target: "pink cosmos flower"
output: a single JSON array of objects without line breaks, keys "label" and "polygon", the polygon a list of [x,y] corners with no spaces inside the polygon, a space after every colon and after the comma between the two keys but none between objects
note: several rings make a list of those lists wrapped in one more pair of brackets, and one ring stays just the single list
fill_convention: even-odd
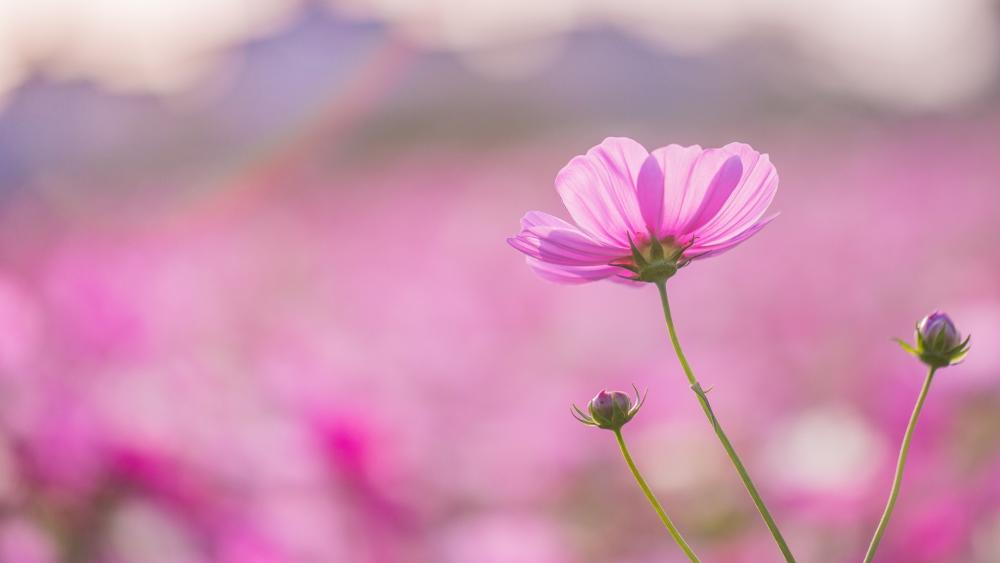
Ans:
[{"label": "pink cosmos flower", "polygon": [[540,211],[529,211],[521,220],[521,233],[507,240],[513,247],[527,255],[527,264],[543,278],[560,283],[583,283],[602,279],[625,280],[635,265],[630,240],[644,256],[649,256],[654,238],[662,244],[668,256],[675,254],[677,268],[695,259],[708,257],[732,248],[756,233],[776,216],[763,217],[778,187],[778,174],[767,156],[742,143],[731,143],[723,147],[707,149],[670,145],[650,152],[630,138],[608,138],[585,154],[574,158],[556,175],[555,186],[576,225]]}]

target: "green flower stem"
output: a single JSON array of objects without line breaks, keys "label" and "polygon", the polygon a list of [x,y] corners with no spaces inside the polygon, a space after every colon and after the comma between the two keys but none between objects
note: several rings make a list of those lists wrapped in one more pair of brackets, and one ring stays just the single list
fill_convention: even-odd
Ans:
[{"label": "green flower stem", "polygon": [[920,392],[904,435],[899,455],[893,483],[888,501],[863,562],[870,563],[873,559],[886,529],[897,499],[901,485],[903,473],[913,433],[919,416],[928,393],[937,368],[931,367]]},{"label": "green flower stem", "polygon": [[795,559],[776,524],[744,466],[721,426],[712,409],[705,392],[695,377],[680,345],[673,322],[666,290],[665,282],[657,282],[662,303],[663,311],[672,345],[692,389],[695,393],[705,414],[742,480],[748,492],[787,562],[794,563]]},{"label": "green flower stem", "polygon": [[648,486],[635,464],[625,443],[620,429],[616,429],[614,432],[623,456],[635,479],[672,537],[678,545],[692,562],[699,563],[699,559],[681,535],[658,501],[653,493]]}]

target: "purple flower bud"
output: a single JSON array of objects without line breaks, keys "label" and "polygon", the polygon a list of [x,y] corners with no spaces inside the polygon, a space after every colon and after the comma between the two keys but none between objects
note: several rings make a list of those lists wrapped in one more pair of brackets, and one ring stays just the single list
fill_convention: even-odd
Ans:
[{"label": "purple flower bud", "polygon": [[931,367],[938,368],[960,363],[968,353],[970,337],[964,339],[946,313],[937,311],[922,319],[916,326],[916,342],[915,347],[899,340],[904,349]]},{"label": "purple flower bud", "polygon": [[937,311],[922,319],[918,325],[918,342],[923,342],[924,349],[936,353],[946,353],[961,343],[961,336],[950,318],[943,312]]},{"label": "purple flower bud", "polygon": [[617,431],[634,417],[641,407],[645,399],[645,395],[641,395],[635,386],[636,395],[634,399],[630,398],[628,394],[618,391],[611,391],[603,390],[599,393],[589,402],[588,407],[589,414],[585,413],[575,405],[571,406],[573,415],[579,421],[587,425]]},{"label": "purple flower bud", "polygon": [[599,427],[612,429],[619,428],[630,420],[634,415],[632,399],[625,392],[601,390],[588,404],[588,409],[592,419],[596,422]]}]

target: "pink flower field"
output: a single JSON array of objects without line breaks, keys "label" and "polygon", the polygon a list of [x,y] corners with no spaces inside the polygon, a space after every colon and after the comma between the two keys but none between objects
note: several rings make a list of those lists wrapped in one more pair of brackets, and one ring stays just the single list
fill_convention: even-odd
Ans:
[{"label": "pink flower field", "polygon": [[[912,340],[915,322],[931,310],[944,309],[973,344],[967,360],[938,374],[911,447],[902,491],[876,562],[1000,562],[1000,93],[996,72],[979,89],[917,98],[829,70],[826,83],[794,64],[761,22],[731,21],[748,32],[695,51],[653,40],[624,24],[523,10],[533,37],[504,36],[502,47],[463,43],[488,32],[453,24],[429,8],[412,22],[376,2],[285,7],[266,24],[190,52],[216,54],[194,77],[165,89],[104,78],[106,70],[137,78],[168,76],[158,66],[143,74],[117,59],[81,71],[54,57],[9,79],[0,119],[0,563],[635,563],[685,561],[636,486],[610,434],[582,426],[570,414],[602,389],[648,389],[647,402],[623,432],[650,487],[704,562],[779,562],[781,556],[694,398],[669,344],[655,290],[647,284],[554,284],[536,275],[541,235],[531,231],[516,250],[506,243],[528,209],[571,220],[557,190],[559,170],[607,137],[631,137],[648,149],[675,144],[720,147],[737,140],[768,156],[782,178],[763,222],[780,215],[751,237],[712,240],[708,214],[651,226],[646,209],[670,209],[669,200],[637,209],[640,231],[681,238],[702,227],[687,257],[727,251],[684,267],[669,281],[673,315],[685,353],[798,561],[832,563],[862,560],[888,495],[901,439],[926,369],[891,340]],[[623,273],[607,263],[630,255],[627,238],[591,246],[604,262],[563,264],[603,278]],[[446,13],[500,31],[523,15],[512,11],[493,17]],[[704,32],[730,28],[705,19]],[[900,58],[882,71],[906,71]]]}]

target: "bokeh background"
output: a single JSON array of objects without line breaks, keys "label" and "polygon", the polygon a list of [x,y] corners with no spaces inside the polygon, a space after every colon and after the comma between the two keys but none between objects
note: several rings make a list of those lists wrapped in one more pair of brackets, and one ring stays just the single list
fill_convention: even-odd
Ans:
[{"label": "bokeh background", "polygon": [[748,142],[771,155],[783,179],[773,207],[783,215],[739,249],[685,269],[669,287],[682,341],[723,422],[802,562],[859,561],[885,501],[898,443],[925,370],[889,340],[910,336],[916,319],[939,307],[974,337],[968,361],[939,375],[917,432],[900,502],[881,551],[880,562],[1000,562],[1000,6],[987,0],[785,2],[776,0],[463,2],[459,0],[356,0],[325,3],[282,0],[1,0],[0,31],[0,561],[11,563],[643,563],[681,560],[619,458],[611,434],[582,427],[568,413],[602,388],[649,388],[648,406],[625,430],[640,467],[704,561],[758,563],[780,558],[704,419],[667,344],[655,290],[606,283],[561,288],[534,277],[504,240],[529,208],[564,214],[551,182],[564,162],[610,135],[632,136],[647,145]]}]

